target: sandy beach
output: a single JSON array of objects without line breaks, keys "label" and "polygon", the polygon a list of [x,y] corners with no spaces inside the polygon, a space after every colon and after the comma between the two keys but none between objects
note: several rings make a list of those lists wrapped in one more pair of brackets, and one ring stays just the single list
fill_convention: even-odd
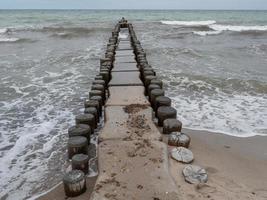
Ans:
[{"label": "sandy beach", "polygon": [[[267,138],[262,136],[258,136],[247,138],[241,138],[229,136],[217,133],[213,133],[202,131],[184,129],[183,131],[191,136],[191,141],[190,149],[194,154],[195,159],[192,163],[203,167],[207,170],[209,177],[207,184],[196,185],[192,185],[185,182],[182,173],[182,169],[186,166],[170,158],[169,157],[170,170],[171,174],[175,181],[179,190],[182,195],[182,199],[188,200],[201,199],[226,200],[263,200],[267,199],[267,174],[266,170],[267,162],[267,150],[266,148]],[[41,200],[48,200],[50,199],[61,200],[65,199],[63,188],[62,184],[38,199]],[[89,189],[86,193],[81,196],[74,198],[68,198],[80,200],[88,199],[94,186],[95,178],[88,178],[87,188]],[[168,146],[170,150],[172,147]]]},{"label": "sandy beach", "polygon": [[[176,182],[177,190],[184,199],[261,199],[267,199],[266,190],[267,171],[265,171],[267,159],[266,145],[267,139],[267,72],[266,68],[267,48],[267,11],[167,10],[44,10],[0,10],[0,23],[0,138],[0,200],[23,200],[32,199],[44,192],[49,191],[42,199],[65,199],[63,188],[60,182],[66,170],[71,170],[67,158],[68,129],[76,124],[75,117],[84,112],[84,100],[88,99],[88,91],[99,72],[99,59],[107,55],[103,52],[108,42],[109,56],[113,47],[109,40],[115,22],[123,16],[133,23],[136,34],[146,53],[135,57],[125,40],[119,50],[126,48],[115,60],[116,68],[112,69],[113,77],[119,79],[124,78],[121,84],[125,86],[125,82],[130,81],[121,70],[132,71],[136,64],[121,65],[125,60],[135,62],[134,57],[147,68],[147,75],[156,73],[158,79],[163,81],[164,96],[171,98],[171,106],[177,110],[177,117],[184,126],[195,130],[182,130],[191,136],[190,150],[194,153],[195,160],[192,164],[203,166],[209,174],[209,181],[206,185],[194,186],[186,183],[182,175],[182,170],[185,165],[175,161],[169,156],[165,161],[164,166],[169,166],[173,178]],[[97,173],[95,150],[97,143],[111,138],[120,139],[128,130],[132,123],[126,125],[118,132],[114,130],[113,122],[104,129],[108,136],[95,134],[91,138],[91,147],[89,156],[95,162],[90,162],[91,177]],[[126,89],[110,91],[114,94],[108,101],[117,101],[112,106],[122,104],[130,94],[136,97],[135,92]],[[140,135],[157,141],[162,137],[155,126],[150,131],[142,130],[133,138],[137,141]],[[89,199],[96,177],[88,179],[88,192],[79,198]],[[144,119],[139,116],[133,119],[142,127]],[[125,120],[127,113],[120,115],[119,123]],[[119,34],[124,40],[126,32]],[[139,80],[131,85],[141,85]],[[170,177],[165,185],[171,185]],[[142,103],[133,98],[133,103]],[[113,79],[111,85],[118,85]],[[102,71],[108,72],[105,65]],[[119,109],[111,112],[121,113]],[[138,77],[134,71],[132,77]],[[152,119],[148,125],[154,124]],[[161,192],[167,192],[163,187]]]},{"label": "sandy beach", "polygon": [[199,185],[192,185],[185,183],[182,174],[182,170],[184,165],[170,159],[170,166],[171,172],[185,200],[186,199],[203,199],[226,200],[243,200],[248,199],[263,200],[267,199],[267,174],[266,170],[267,162],[267,152],[266,148],[267,138],[258,136],[247,138],[241,138],[229,136],[221,134],[212,133],[201,131],[184,130],[184,132],[189,134],[192,138],[190,148],[193,151],[195,159],[192,164],[200,165],[205,168],[210,176],[207,184]]}]

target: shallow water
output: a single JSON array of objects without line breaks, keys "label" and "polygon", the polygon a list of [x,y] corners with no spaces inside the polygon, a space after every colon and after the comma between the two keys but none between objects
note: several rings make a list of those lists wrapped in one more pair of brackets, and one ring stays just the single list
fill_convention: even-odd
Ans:
[{"label": "shallow water", "polygon": [[34,194],[44,191],[58,183],[67,165],[66,154],[67,128],[74,124],[74,116],[78,113],[83,112],[83,100],[87,98],[91,82],[97,71],[99,64],[99,59],[103,54],[108,38],[116,21],[123,16],[132,21],[136,32],[146,51],[149,62],[153,66],[164,81],[167,95],[171,97],[178,111],[178,115],[185,127],[220,132],[241,137],[267,134],[267,15],[267,11],[113,11],[0,11],[0,165],[0,198],[7,199],[26,199]]}]

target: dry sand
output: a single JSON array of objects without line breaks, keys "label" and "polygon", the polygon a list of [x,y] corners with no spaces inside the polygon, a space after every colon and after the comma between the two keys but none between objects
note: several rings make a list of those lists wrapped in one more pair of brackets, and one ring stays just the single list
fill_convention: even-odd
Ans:
[{"label": "dry sand", "polygon": [[192,185],[185,183],[182,173],[185,164],[178,163],[170,158],[170,166],[171,172],[184,199],[193,200],[197,199],[200,200],[204,199],[223,200],[267,200],[267,137],[238,138],[221,134],[211,133],[200,131],[184,130],[184,132],[190,135],[192,140],[191,141],[190,149],[193,151],[195,159],[192,164],[200,165],[205,168],[210,176],[207,184],[197,185]]}]

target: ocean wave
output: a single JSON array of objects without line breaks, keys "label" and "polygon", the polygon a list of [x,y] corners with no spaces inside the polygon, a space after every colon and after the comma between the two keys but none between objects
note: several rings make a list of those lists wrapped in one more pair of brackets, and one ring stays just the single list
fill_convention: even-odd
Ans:
[{"label": "ocean wave", "polygon": [[193,33],[197,35],[203,36],[212,35],[217,35],[222,33],[222,31],[194,31]]},{"label": "ocean wave", "polygon": [[209,20],[205,21],[161,21],[162,24],[173,25],[188,26],[192,27],[195,26],[206,26],[211,25],[216,23],[216,21],[212,20]]},{"label": "ocean wave", "polygon": [[24,26],[20,26],[10,27],[0,28],[0,35],[6,35],[10,33],[23,32],[33,32],[50,33],[54,33],[59,35],[57,36],[62,36],[64,35],[60,33],[68,34],[83,35],[88,35],[89,33],[106,31],[110,31],[111,29],[107,27],[91,27],[71,26],[57,26],[53,25],[49,26],[37,25],[26,25]]},{"label": "ocean wave", "polygon": [[0,28],[0,34],[4,34],[8,32],[10,30],[7,28]]},{"label": "ocean wave", "polygon": [[[184,27],[205,28],[202,30],[193,31],[194,34],[202,36],[213,35],[217,35],[222,33],[226,31],[236,32],[250,34],[258,34],[261,32],[267,32],[267,25],[231,25],[217,24],[217,22],[212,20],[207,20],[209,21],[161,21],[162,24],[172,25],[176,25]],[[208,29],[209,30],[206,30],[204,29]]]},{"label": "ocean wave", "polygon": [[102,31],[108,31],[111,29],[104,27],[73,27],[55,26],[49,26],[51,27],[46,27],[38,28],[31,31],[43,32],[60,33],[70,33],[78,35],[88,35],[90,33]]},{"label": "ocean wave", "polygon": [[79,36],[77,35],[72,33],[60,32],[59,33],[55,33],[49,36],[52,37],[53,37],[65,39],[68,39]]},{"label": "ocean wave", "polygon": [[[214,78],[202,76],[193,76],[188,74],[163,72],[167,93],[173,100],[174,105],[179,112],[179,119],[183,122],[185,127],[193,129],[213,131],[240,137],[248,137],[258,135],[267,135],[267,123],[266,107],[263,106],[267,104],[267,83],[254,80],[244,80],[232,79]],[[193,115],[189,113],[195,113]]]},{"label": "ocean wave", "polygon": [[181,73],[170,73],[164,72],[165,74],[164,78],[169,82],[169,87],[179,87],[179,89],[186,93],[188,92],[191,93],[191,92],[198,93],[198,92],[209,95],[217,94],[218,92],[222,92],[229,95],[233,94],[238,95],[242,94],[243,95],[267,95],[267,83],[262,81],[254,80],[244,80],[229,78],[209,77],[205,76],[197,75],[192,75]]},{"label": "ocean wave", "polygon": [[19,38],[0,38],[0,43],[12,42],[16,42],[20,40]]},{"label": "ocean wave", "polygon": [[16,43],[31,42],[36,42],[36,40],[29,39],[23,38],[14,38],[16,37],[12,38],[4,37],[0,37],[0,43]]},{"label": "ocean wave", "polygon": [[212,24],[214,25],[210,25],[210,28],[214,29],[212,30],[221,31],[232,31],[236,32],[251,31],[267,31],[267,27],[266,25],[258,26],[244,26],[232,25],[228,25]]},{"label": "ocean wave", "polygon": [[243,34],[258,34],[261,32],[267,32],[267,26],[243,26],[231,25],[227,25],[213,24],[208,27],[214,31],[196,31],[192,33],[203,36],[210,35],[217,35],[222,33],[226,31],[237,32]]}]

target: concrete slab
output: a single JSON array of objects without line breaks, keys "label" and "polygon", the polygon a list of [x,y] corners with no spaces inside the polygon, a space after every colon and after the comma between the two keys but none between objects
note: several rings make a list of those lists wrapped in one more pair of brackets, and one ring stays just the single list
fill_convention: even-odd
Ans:
[{"label": "concrete slab", "polygon": [[[145,88],[142,86],[137,86],[127,87],[129,86],[121,87],[117,86],[115,87],[109,87],[109,92],[110,96],[107,101],[105,105],[108,106],[125,106],[133,104],[138,104],[151,106],[144,94],[145,92]],[[126,95],[121,95],[123,94],[128,94]]]},{"label": "concrete slab", "polygon": [[119,72],[134,71],[139,71],[138,67],[137,69],[137,64],[135,63],[115,63],[114,65],[114,69],[113,67],[112,72]]},{"label": "concrete slab", "polygon": [[156,141],[163,139],[159,131],[152,120],[152,108],[147,105],[132,104],[127,106],[109,106],[105,107],[105,124],[103,128],[99,134],[99,142],[109,140],[123,140],[121,141],[130,140],[140,140],[144,139],[153,140],[158,140]]},{"label": "concrete slab", "polygon": [[128,55],[126,56],[115,56],[115,62],[118,63],[136,63],[135,56],[133,55]]},{"label": "concrete slab", "polygon": [[108,85],[111,86],[143,86],[143,84],[139,77],[140,76],[140,72],[112,72],[111,74],[112,78]]},{"label": "concrete slab", "polygon": [[120,51],[116,51],[116,56],[135,56],[132,50],[122,50]]},{"label": "concrete slab", "polygon": [[131,44],[131,41],[129,40],[122,40],[117,44],[120,45],[125,45],[128,44],[126,45]]},{"label": "concrete slab", "polygon": [[168,163],[167,147],[164,143],[156,141],[106,141],[99,144],[98,150],[99,154],[99,175],[90,200],[136,200],[181,200],[181,195],[178,190],[177,186],[170,175]]},{"label": "concrete slab", "polygon": [[135,62],[136,64],[135,56],[131,55],[133,56],[123,56],[117,57],[116,55],[115,60],[115,62],[118,63],[131,63]]},{"label": "concrete slab", "polygon": [[133,50],[133,49],[130,43],[129,44],[127,43],[128,44],[119,43],[118,48],[117,46],[117,50]]}]

